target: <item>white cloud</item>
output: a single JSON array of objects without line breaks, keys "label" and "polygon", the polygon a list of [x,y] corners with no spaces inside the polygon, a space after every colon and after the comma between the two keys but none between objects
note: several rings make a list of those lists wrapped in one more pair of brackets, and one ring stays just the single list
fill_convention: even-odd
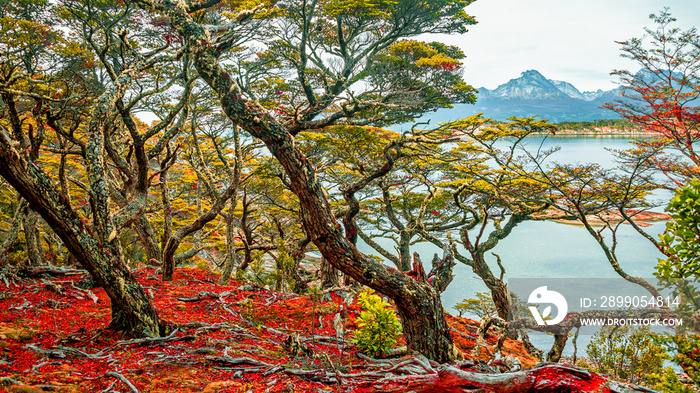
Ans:
[{"label": "white cloud", "polygon": [[614,42],[642,36],[644,27],[655,27],[648,16],[668,6],[673,16],[678,19],[677,25],[683,29],[690,28],[700,14],[700,1],[695,0],[595,0],[479,0],[466,8],[467,13],[475,17],[479,23],[471,27],[468,33],[462,36],[432,37],[462,48],[467,56],[465,63],[465,80],[476,87],[494,88],[510,79],[518,77],[523,70],[536,69],[548,78],[568,81],[581,90],[609,89],[615,87],[614,78],[608,74],[614,69],[626,69],[635,70],[639,67],[629,60],[620,57],[620,46]]}]

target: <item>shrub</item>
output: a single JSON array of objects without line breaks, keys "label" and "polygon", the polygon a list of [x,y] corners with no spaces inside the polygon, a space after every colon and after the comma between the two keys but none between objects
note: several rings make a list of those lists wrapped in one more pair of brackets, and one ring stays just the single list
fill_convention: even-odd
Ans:
[{"label": "shrub", "polygon": [[681,366],[696,385],[700,385],[700,335],[678,335],[673,337],[676,348],[676,354],[674,357],[674,361]]},{"label": "shrub", "polygon": [[476,298],[470,299],[464,299],[455,305],[454,308],[458,313],[461,318],[463,313],[471,313],[483,320],[488,317],[496,316],[496,308],[490,294],[484,292],[480,292],[476,294]]},{"label": "shrub", "polygon": [[633,328],[625,326],[621,327],[604,326],[591,340],[586,349],[593,371],[613,376],[634,383],[649,382],[646,377],[653,373],[660,373],[665,359],[670,359],[665,349],[658,341],[657,337],[646,327]]},{"label": "shrub", "polygon": [[209,264],[204,260],[200,258],[197,258],[196,261],[194,268],[209,271],[211,271],[211,268]]},{"label": "shrub", "polygon": [[372,356],[375,356],[387,353],[397,342],[402,333],[401,325],[396,314],[382,298],[375,294],[373,290],[369,289],[359,294],[358,302],[362,308],[361,314],[357,321],[358,328],[355,333],[355,340],[362,351]]},{"label": "shrub", "polygon": [[675,372],[671,367],[667,367],[661,374],[650,374],[648,380],[652,382],[654,389],[667,393],[694,393],[693,389],[681,383]]},{"label": "shrub", "polygon": [[660,343],[668,348],[666,351],[673,354],[673,362],[679,365],[683,370],[696,385],[700,386],[700,335],[677,334],[677,335],[666,334],[659,338]]},{"label": "shrub", "polygon": [[700,180],[694,178],[689,184],[676,190],[676,195],[671,200],[666,210],[670,213],[673,220],[667,223],[667,228],[664,234],[660,235],[660,243],[669,259],[659,261],[656,274],[662,285],[668,288],[673,288],[674,294],[680,296],[681,300],[680,304],[675,311],[683,320],[683,325],[679,327],[684,331],[700,332],[700,187]]}]

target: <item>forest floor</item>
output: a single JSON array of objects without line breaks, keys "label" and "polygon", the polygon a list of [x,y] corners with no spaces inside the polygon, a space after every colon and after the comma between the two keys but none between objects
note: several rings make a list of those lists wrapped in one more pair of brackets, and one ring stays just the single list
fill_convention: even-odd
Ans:
[{"label": "forest floor", "polygon": [[[167,337],[137,340],[128,339],[106,328],[110,315],[109,299],[102,288],[82,289],[75,284],[86,277],[80,274],[26,278],[3,290],[0,294],[0,391],[19,392],[242,392],[342,392],[387,391],[376,387],[379,380],[395,376],[435,373],[439,365],[420,356],[406,356],[389,359],[375,359],[362,355],[352,339],[360,309],[352,293],[344,290],[306,296],[279,293],[263,288],[231,281],[229,286],[216,285],[217,276],[203,269],[178,269],[172,282],[162,282],[153,268],[135,270],[135,275],[152,299],[161,317],[176,328]],[[498,373],[506,372],[505,366],[490,361],[492,357],[483,347],[475,359],[471,356],[479,323],[467,319],[448,316],[455,343],[466,359],[456,365],[461,370]],[[528,355],[519,341],[506,340],[502,355],[516,357],[525,369],[534,367],[538,360]],[[487,346],[494,347],[499,336],[491,332],[486,337]]]}]

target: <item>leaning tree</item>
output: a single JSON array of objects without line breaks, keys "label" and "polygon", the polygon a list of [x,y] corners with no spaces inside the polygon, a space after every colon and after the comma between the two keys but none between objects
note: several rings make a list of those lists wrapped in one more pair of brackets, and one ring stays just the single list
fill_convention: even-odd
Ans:
[{"label": "leaning tree", "polygon": [[[404,39],[425,33],[462,33],[475,21],[462,10],[471,1],[412,1],[372,2],[280,1],[266,9],[263,3],[252,9],[241,8],[232,13],[217,13],[218,1],[165,1],[140,0],[138,4],[165,17],[187,43],[196,70],[217,96],[226,115],[235,123],[263,142],[284,168],[292,189],[299,199],[305,230],[322,254],[332,265],[358,281],[394,299],[404,327],[404,334],[409,348],[440,362],[453,359],[453,345],[440,300],[440,294],[447,280],[432,280],[443,285],[435,287],[428,283],[422,270],[414,278],[364,256],[346,238],[332,210],[314,168],[295,141],[295,135],[305,130],[318,129],[340,123],[360,125],[375,122],[391,123],[408,120],[429,110],[447,106],[454,102],[469,102],[474,100],[473,90],[460,79],[459,51],[438,43],[430,44],[416,50]],[[278,59],[277,70],[291,79],[288,90],[279,90],[279,100],[262,103],[245,84],[245,80],[218,59],[235,45],[253,45],[239,42],[239,31],[248,19],[265,19],[268,23],[262,42],[265,46],[251,56],[251,61],[271,55]],[[204,20],[196,18],[201,14],[215,15]]]},{"label": "leaning tree", "polygon": [[[117,34],[116,28],[134,15],[134,8],[122,7],[116,11],[111,5],[79,2],[46,3],[36,12],[28,12],[36,3],[21,1],[3,8],[2,26],[4,35],[2,55],[0,59],[2,111],[0,122],[0,156],[3,162],[0,174],[45,221],[62,240],[67,249],[89,272],[110,298],[112,310],[111,327],[135,335],[157,336],[162,329],[162,324],[150,300],[125,265],[119,240],[120,225],[138,221],[143,207],[138,194],[146,194],[148,179],[146,164],[123,167],[131,173],[122,179],[127,190],[133,192],[135,203],[114,214],[111,202],[117,196],[106,162],[113,146],[109,145],[117,133],[132,131],[135,155],[145,159],[145,143],[148,138],[139,132],[129,115],[134,103],[124,99],[126,93],[147,70],[174,65],[181,68],[181,62],[173,62],[184,54],[176,48],[142,45],[138,51],[125,36]],[[58,186],[49,173],[48,166],[39,159],[44,149],[71,157],[69,166],[62,160],[58,173]],[[82,188],[82,193],[90,207],[87,214],[81,212],[68,192],[67,179]],[[80,45],[68,38],[60,26],[69,19],[85,28]],[[184,104],[173,107],[172,116],[145,134],[154,135],[170,126]],[[66,175],[65,166],[80,167],[82,177],[71,178]],[[138,100],[163,90],[142,87],[142,94],[136,94]],[[94,32],[104,26],[103,35],[97,38]],[[119,154],[113,154],[117,165],[121,164]],[[128,122],[126,129],[116,126]]]}]

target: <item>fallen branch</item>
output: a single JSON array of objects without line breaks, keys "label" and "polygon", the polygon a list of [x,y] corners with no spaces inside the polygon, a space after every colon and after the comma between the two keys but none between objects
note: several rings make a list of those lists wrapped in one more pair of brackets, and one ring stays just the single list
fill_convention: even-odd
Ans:
[{"label": "fallen branch", "polygon": [[[436,373],[436,371],[431,364],[429,360],[422,355],[413,356],[397,361],[384,361],[380,360],[379,363],[391,365],[387,368],[382,368],[376,371],[351,374],[338,373],[338,376],[350,379],[360,377],[369,377],[384,378],[389,372],[401,372],[412,375],[429,374]],[[369,359],[374,361],[377,360],[363,356],[362,359]],[[419,368],[406,366],[416,365],[420,366]]]},{"label": "fallen branch", "polygon": [[92,300],[95,305],[99,300],[99,299],[90,289],[86,289],[80,288],[72,284],[71,285],[70,289],[76,293],[70,294],[74,297],[77,298],[84,299],[88,298]]},{"label": "fallen branch", "polygon": [[116,378],[117,378],[123,382],[135,393],[140,393],[138,389],[125,377],[121,374],[116,372],[108,372],[104,375]]},{"label": "fallen branch", "polygon": [[90,354],[75,348],[59,346],[55,347],[55,349],[60,351],[72,353],[85,357],[89,359],[96,359],[94,360],[104,359],[109,357],[109,355],[102,355],[109,348],[106,348],[94,354]]},{"label": "fallen branch", "polygon": [[115,380],[105,389],[100,392],[101,393],[106,393],[112,390],[112,387],[119,381]]},{"label": "fallen branch", "polygon": [[219,330],[224,329],[234,330],[238,333],[244,333],[245,329],[235,324],[232,325],[228,323],[217,323],[213,324],[197,324],[195,332],[195,337],[205,333]]},{"label": "fallen branch", "polygon": [[10,310],[14,310],[12,309],[21,310],[31,307],[31,303],[27,300],[25,299],[22,305],[16,306],[12,306],[7,309]]},{"label": "fallen branch", "polygon": [[5,287],[9,289],[11,284],[12,285],[18,285],[17,282],[21,280],[17,275],[8,268],[3,268],[5,269],[0,268],[0,281],[5,284]]},{"label": "fallen branch", "polygon": [[[266,376],[277,373],[281,373],[327,384],[336,384],[342,381],[342,385],[372,392],[399,392],[432,393],[464,391],[496,392],[501,393],[542,392],[574,393],[579,392],[615,393],[656,392],[643,387],[615,382],[584,369],[549,363],[540,365],[531,369],[502,373],[486,373],[479,371],[465,371],[459,367],[475,367],[472,362],[438,365],[419,355],[397,360],[362,358],[383,365],[376,370],[350,374],[322,369],[308,369],[286,368],[248,357],[230,357],[225,352],[223,356],[208,356],[207,360],[228,366],[225,370],[235,370],[242,373],[261,373]],[[404,374],[397,377],[396,373]]]},{"label": "fallen branch", "polygon": [[54,349],[42,349],[33,344],[28,344],[23,347],[25,349],[29,349],[33,351],[42,355],[47,356],[51,358],[57,358],[61,359],[66,357],[67,355],[62,351]]},{"label": "fallen branch", "polygon": [[53,358],[63,359],[67,357],[66,352],[86,357],[86,358],[96,360],[108,358],[110,356],[102,354],[108,349],[104,349],[94,354],[90,354],[80,350],[74,348],[59,346],[49,349],[44,349],[40,348],[33,344],[27,344],[22,348],[29,349],[39,354]]},{"label": "fallen branch", "polygon": [[194,340],[197,338],[193,335],[188,335],[179,337],[175,337],[175,334],[180,330],[176,328],[171,334],[165,337],[159,337],[147,338],[124,340],[115,343],[116,346],[136,344],[148,344],[159,343],[172,342]]},{"label": "fallen branch", "polygon": [[194,302],[212,298],[218,299],[222,299],[224,297],[230,296],[234,294],[232,291],[228,291],[220,293],[217,293],[208,291],[204,291],[199,293],[193,297],[177,297],[176,299],[183,302]]},{"label": "fallen branch", "polygon": [[1,378],[0,379],[0,387],[4,387],[9,385],[24,386],[29,386],[25,384],[15,380],[9,377],[3,377]]},{"label": "fallen branch", "polygon": [[263,367],[271,368],[277,366],[248,357],[242,357],[234,358],[227,356],[208,356],[204,358],[215,363],[221,363],[235,366],[240,365],[249,365]]},{"label": "fallen branch", "polygon": [[23,266],[17,270],[17,274],[21,276],[29,277],[56,276],[81,275],[89,273],[85,270],[79,269],[74,269],[63,267],[51,266],[48,265],[44,266]]}]

